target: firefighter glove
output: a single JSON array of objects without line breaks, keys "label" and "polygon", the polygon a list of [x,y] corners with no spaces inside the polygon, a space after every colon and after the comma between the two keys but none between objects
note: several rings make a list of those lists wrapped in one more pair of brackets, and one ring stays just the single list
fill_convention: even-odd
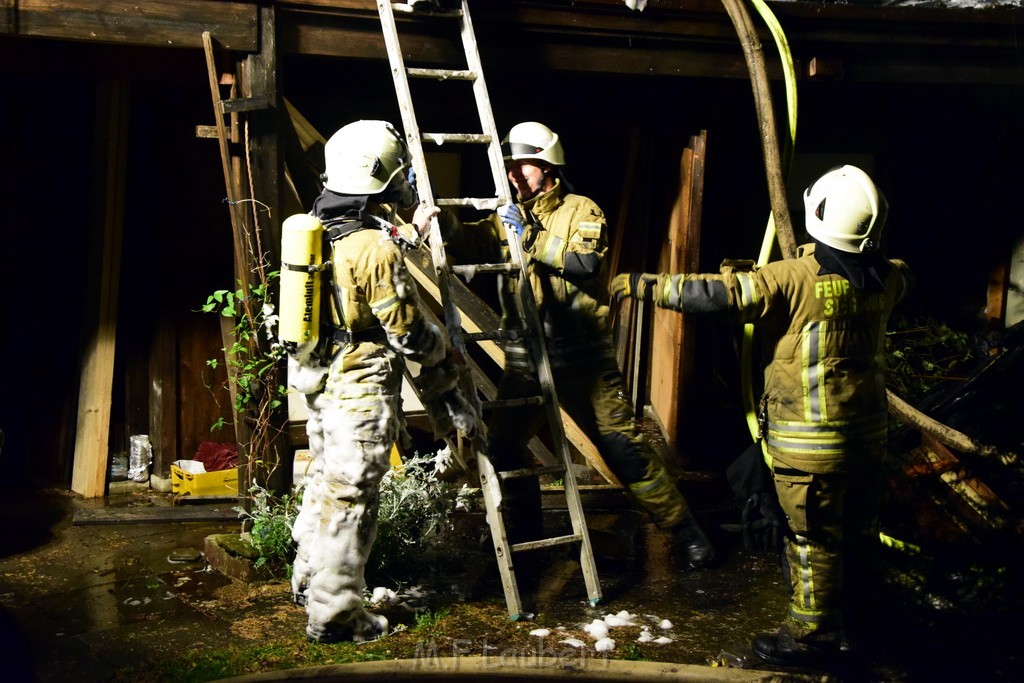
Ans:
[{"label": "firefighter glove", "polygon": [[300,393],[306,395],[318,393],[324,390],[328,373],[328,368],[314,363],[303,363],[292,357],[288,358],[288,376],[290,386]]},{"label": "firefighter glove", "polygon": [[783,514],[777,503],[769,493],[759,492],[748,497],[743,509],[741,517],[741,526],[744,548],[748,550],[767,551],[776,552],[782,548],[786,525]]},{"label": "firefighter glove", "polygon": [[498,213],[502,223],[512,226],[517,235],[521,236],[523,232],[524,228],[525,219],[519,207],[513,203],[509,203],[499,208]]},{"label": "firefighter glove", "polygon": [[615,299],[620,301],[624,298],[629,297],[647,301],[653,301],[657,280],[657,275],[643,273],[622,273],[614,277],[610,284],[610,293]]}]

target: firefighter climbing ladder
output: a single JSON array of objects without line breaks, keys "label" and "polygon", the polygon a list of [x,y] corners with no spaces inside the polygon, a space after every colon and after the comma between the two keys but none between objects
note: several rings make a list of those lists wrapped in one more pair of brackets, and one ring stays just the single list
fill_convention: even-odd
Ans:
[{"label": "firefighter climbing ladder", "polygon": [[[432,205],[492,210],[510,201],[508,182],[467,3],[462,0],[460,10],[439,10],[430,3],[420,3],[415,12],[409,5],[393,4],[388,0],[378,0],[377,4],[406,136],[412,155],[420,199]],[[454,347],[465,354],[465,341],[525,338],[538,371],[542,395],[515,401],[490,401],[486,406],[496,410],[525,403],[544,404],[553,440],[561,464],[496,473],[486,454],[482,438],[476,438],[473,443],[488,520],[510,617],[515,620],[525,616],[514,569],[513,553],[575,543],[580,544],[580,563],[591,605],[596,604],[602,596],[577,484],[571,468],[572,464],[534,296],[526,276],[524,256],[519,238],[511,226],[505,225],[510,252],[510,263],[474,265],[470,267],[474,273],[488,272],[519,279],[518,302],[526,322],[526,329],[475,333],[463,333],[459,312],[449,293],[453,268],[448,267],[438,221],[433,219],[429,238],[431,254],[446,325]],[[507,479],[561,473],[573,534],[509,545],[503,517],[501,483]],[[423,153],[423,141],[440,145],[446,143],[486,147],[495,189],[495,197],[442,199],[435,200]],[[414,110],[408,78],[471,81],[482,133],[421,133]],[[465,55],[465,69],[437,69],[405,68],[394,11],[398,9],[422,20],[457,22]],[[476,395],[471,381],[467,388]],[[426,4],[432,9],[420,10]]]}]

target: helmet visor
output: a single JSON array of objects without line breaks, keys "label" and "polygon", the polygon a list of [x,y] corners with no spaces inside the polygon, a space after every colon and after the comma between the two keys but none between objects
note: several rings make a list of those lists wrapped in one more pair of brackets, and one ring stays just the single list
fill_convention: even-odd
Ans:
[{"label": "helmet visor", "polygon": [[503,158],[508,159],[514,157],[524,157],[534,156],[544,151],[542,147],[520,142],[505,142],[501,144]]}]

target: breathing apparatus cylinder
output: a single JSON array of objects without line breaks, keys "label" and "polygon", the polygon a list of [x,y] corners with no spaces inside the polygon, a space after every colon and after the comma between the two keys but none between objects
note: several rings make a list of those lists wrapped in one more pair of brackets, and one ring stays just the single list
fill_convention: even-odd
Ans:
[{"label": "breathing apparatus cylinder", "polygon": [[289,353],[301,362],[306,360],[318,344],[320,328],[320,296],[322,272],[323,226],[319,219],[309,214],[296,214],[287,218],[282,225],[282,266],[280,278],[279,338]]}]

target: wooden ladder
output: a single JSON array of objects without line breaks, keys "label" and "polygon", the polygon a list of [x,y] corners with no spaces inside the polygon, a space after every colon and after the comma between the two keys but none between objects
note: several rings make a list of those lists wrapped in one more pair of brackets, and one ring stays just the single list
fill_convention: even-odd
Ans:
[{"label": "wooden ladder", "polygon": [[[431,222],[429,245],[446,326],[454,347],[465,355],[465,342],[524,338],[537,369],[541,395],[508,401],[487,401],[483,406],[495,410],[526,404],[544,405],[557,457],[554,465],[497,473],[488,458],[485,437],[479,436],[471,442],[479,471],[481,488],[510,618],[517,620],[525,617],[512,558],[515,553],[560,545],[579,544],[579,559],[591,606],[601,600],[601,589],[561,415],[536,302],[526,272],[526,261],[519,236],[510,225],[504,225],[511,257],[507,263],[468,265],[465,271],[449,266],[437,218]],[[469,207],[482,210],[495,210],[511,201],[504,163],[467,2],[462,0],[460,9],[415,11],[408,5],[379,0],[377,4],[406,137],[411,151],[419,198],[430,206]],[[503,481],[546,474],[562,476],[572,534],[513,544],[508,542],[503,515]],[[518,300],[526,325],[521,329],[471,333],[463,331],[459,312],[451,295],[453,273],[493,273],[519,279]],[[423,151],[424,141],[440,145],[449,143],[486,149],[495,190],[493,197],[435,199]],[[408,78],[465,81],[471,83],[480,123],[479,133],[422,133],[416,117]],[[405,68],[395,16],[396,9],[424,21],[457,21],[466,63],[457,69]],[[475,398],[475,387],[470,379],[464,386]]]}]

